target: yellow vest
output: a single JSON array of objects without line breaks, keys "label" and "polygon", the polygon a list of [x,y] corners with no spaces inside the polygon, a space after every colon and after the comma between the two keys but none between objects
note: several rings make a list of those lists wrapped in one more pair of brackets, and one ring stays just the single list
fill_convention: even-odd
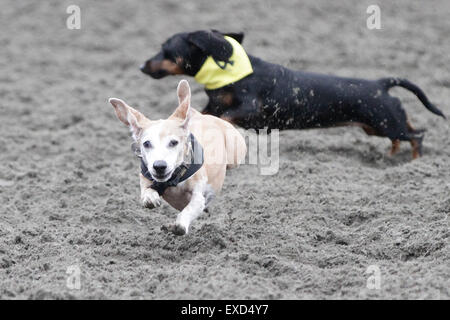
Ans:
[{"label": "yellow vest", "polygon": [[213,56],[208,56],[206,60],[194,78],[198,82],[205,85],[205,88],[210,90],[220,88],[240,80],[252,73],[253,71],[251,63],[245,51],[239,42],[232,38],[227,36],[223,37],[233,46],[233,52],[228,64],[221,61],[217,62],[222,66],[224,65],[224,68],[219,67],[212,57]]}]

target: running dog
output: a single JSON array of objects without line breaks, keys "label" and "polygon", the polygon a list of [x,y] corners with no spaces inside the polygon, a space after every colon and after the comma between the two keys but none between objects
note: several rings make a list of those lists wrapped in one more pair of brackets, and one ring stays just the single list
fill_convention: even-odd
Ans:
[{"label": "running dog", "polygon": [[189,75],[205,86],[206,93],[209,97],[209,102],[202,112],[223,118],[244,128],[295,129],[320,128],[349,125],[360,126],[367,134],[390,138],[392,142],[391,155],[399,151],[400,141],[409,141],[412,146],[414,159],[422,155],[422,142],[425,130],[415,130],[409,121],[399,99],[388,94],[389,88],[400,86],[414,93],[429,111],[444,118],[444,114],[430,102],[422,90],[406,79],[386,78],[371,81],[362,79],[348,78],[291,70],[279,65],[269,63],[251,55],[247,55],[241,44],[243,39],[243,33],[223,33],[214,30],[175,34],[166,41],[159,52],[140,67],[142,72],[156,79],[171,75]]},{"label": "running dog", "polygon": [[244,138],[230,123],[210,115],[204,115],[190,107],[191,94],[189,85],[186,80],[181,80],[177,89],[179,105],[170,117],[165,120],[150,120],[141,113],[128,105],[124,101],[114,98],[109,99],[119,120],[129,127],[137,153],[141,160],[140,186],[142,203],[145,207],[153,208],[161,205],[161,197],[168,202],[171,206],[180,211],[174,224],[163,228],[179,236],[188,233],[191,224],[207,207],[213,197],[222,189],[227,169],[236,167],[245,160],[246,146]]}]

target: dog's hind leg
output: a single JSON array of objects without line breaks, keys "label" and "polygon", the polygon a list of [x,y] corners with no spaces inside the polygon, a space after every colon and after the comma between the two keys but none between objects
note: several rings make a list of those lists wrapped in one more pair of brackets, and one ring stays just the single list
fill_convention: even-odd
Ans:
[{"label": "dog's hind leg", "polygon": [[[381,132],[370,126],[365,124],[359,124],[360,127],[364,130],[367,135],[372,136],[386,137],[387,136],[381,133]],[[391,139],[392,143],[391,149],[389,152],[389,156],[393,156],[394,155],[399,151],[400,147],[400,143],[401,143],[400,139]]]},{"label": "dog's hind leg", "polygon": [[410,143],[411,143],[413,159],[416,159],[422,156],[422,141],[423,143],[425,129],[414,129],[409,120],[407,122],[407,126],[409,133],[410,138],[411,136]]},{"label": "dog's hind leg", "polygon": [[[380,131],[369,125],[364,123],[356,123],[356,126],[361,127],[367,135],[372,136],[386,137],[387,136]],[[392,156],[398,152],[400,145],[400,140],[398,139],[391,139],[392,143],[392,145],[391,149],[388,156]]]},{"label": "dog's hind leg", "polygon": [[416,159],[422,155],[422,142],[425,130],[421,129],[414,129],[409,120],[406,113],[403,108],[399,99],[395,98],[391,98],[385,101],[385,105],[387,106],[387,112],[383,115],[384,121],[384,125],[380,126],[378,129],[383,132],[386,136],[390,138],[392,142],[392,146],[390,154],[392,155],[397,152],[401,141],[409,141],[412,147],[412,155],[413,159]]},{"label": "dog's hind leg", "polygon": [[399,151],[401,142],[399,139],[395,139],[393,140],[392,141],[392,146],[390,151],[389,154],[391,156],[395,155],[398,151]]},{"label": "dog's hind leg", "polygon": [[423,136],[419,139],[412,139],[411,142],[412,149],[413,159],[416,159],[422,156],[422,146]]}]

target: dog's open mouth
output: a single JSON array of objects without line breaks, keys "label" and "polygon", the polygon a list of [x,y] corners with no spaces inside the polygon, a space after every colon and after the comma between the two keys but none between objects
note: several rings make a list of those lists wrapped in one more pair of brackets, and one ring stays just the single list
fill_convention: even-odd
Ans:
[{"label": "dog's open mouth", "polygon": [[152,172],[152,177],[158,182],[164,182],[170,179],[171,175],[172,175],[173,171],[170,172],[166,174],[161,175],[157,174],[153,174]]}]

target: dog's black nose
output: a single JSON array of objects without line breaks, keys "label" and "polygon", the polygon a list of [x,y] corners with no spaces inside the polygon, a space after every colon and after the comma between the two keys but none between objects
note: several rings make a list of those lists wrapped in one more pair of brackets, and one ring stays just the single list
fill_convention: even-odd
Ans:
[{"label": "dog's black nose", "polygon": [[149,61],[145,61],[140,67],[140,71],[146,74],[148,74],[150,71],[148,64],[149,64]]},{"label": "dog's black nose", "polygon": [[163,160],[158,160],[154,162],[153,167],[155,171],[159,174],[163,174],[165,171],[167,167],[167,163]]}]

